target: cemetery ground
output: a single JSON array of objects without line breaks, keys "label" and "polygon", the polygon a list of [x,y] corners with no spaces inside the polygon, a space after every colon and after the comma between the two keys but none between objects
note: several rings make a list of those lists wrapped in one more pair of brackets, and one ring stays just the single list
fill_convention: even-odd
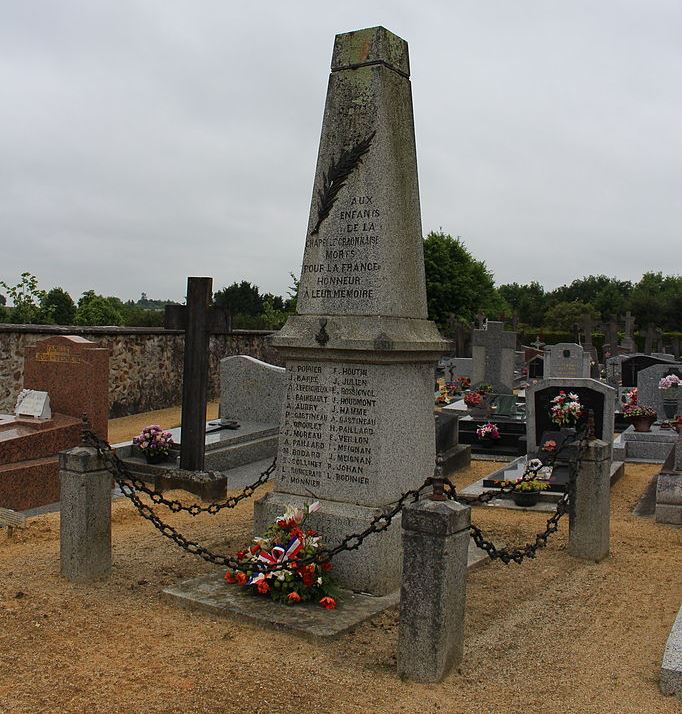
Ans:
[{"label": "cemetery ground", "polygon": [[[658,466],[632,463],[611,491],[611,557],[597,565],[567,556],[567,521],[536,559],[519,566],[490,563],[469,572],[463,666],[436,686],[401,682],[396,675],[398,609],[392,609],[333,641],[311,640],[237,620],[184,610],[160,599],[164,587],[214,570],[162,537],[122,497],[113,503],[113,571],[109,579],[86,585],[73,585],[59,575],[59,514],[51,513],[31,519],[26,530],[0,534],[0,712],[420,712],[677,712],[680,700],[659,694],[658,679],[663,649],[682,596],[682,530],[632,515],[632,510]],[[248,501],[233,511],[194,519],[186,514],[168,516],[180,529],[216,551],[234,552],[251,539],[252,507]],[[547,514],[475,507],[471,519],[494,534],[496,541],[524,542],[543,526]],[[129,439],[153,414],[111,421],[111,441]],[[460,487],[477,479],[496,466],[491,461],[475,461],[457,480]],[[163,415],[166,424],[174,417],[172,412]]]}]

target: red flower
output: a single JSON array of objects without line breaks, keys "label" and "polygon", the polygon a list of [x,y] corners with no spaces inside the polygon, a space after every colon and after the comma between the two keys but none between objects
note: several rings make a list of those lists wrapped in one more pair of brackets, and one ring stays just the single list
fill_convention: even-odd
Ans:
[{"label": "red flower", "polygon": [[242,560],[244,559],[246,555],[246,551],[242,550],[236,553],[236,557],[238,560]]},{"label": "red flower", "polygon": [[306,570],[301,573],[302,577],[303,585],[307,588],[311,587],[314,582],[314,575],[307,570]]},{"label": "red flower", "polygon": [[331,570],[333,566],[331,561],[330,560],[326,560],[321,563],[320,566],[322,570],[322,571],[327,572]]},{"label": "red flower", "polygon": [[256,588],[259,593],[264,595],[268,593],[270,589],[268,582],[264,579],[260,580],[256,583]]},{"label": "red flower", "polygon": [[301,597],[297,592],[293,591],[289,593],[287,597],[288,601],[294,604],[301,602]]},{"label": "red flower", "polygon": [[241,586],[245,585],[248,580],[247,576],[244,572],[240,571],[239,570],[236,574],[236,582]]},{"label": "red flower", "polygon": [[292,537],[296,537],[302,540],[304,539],[304,535],[301,529],[297,526],[296,526],[291,529],[290,534]]},{"label": "red flower", "polygon": [[336,602],[333,597],[325,596],[319,602],[320,605],[326,609],[336,609]]},{"label": "red flower", "polygon": [[306,535],[312,537],[314,537],[318,535],[317,531],[316,531],[312,529],[308,529],[306,532]]},{"label": "red flower", "polygon": [[252,554],[254,554],[258,553],[261,548],[259,545],[255,544],[251,546],[250,547],[249,549]]},{"label": "red flower", "polygon": [[224,579],[225,579],[227,583],[232,584],[236,583],[237,579],[232,571],[228,570],[225,574]]}]

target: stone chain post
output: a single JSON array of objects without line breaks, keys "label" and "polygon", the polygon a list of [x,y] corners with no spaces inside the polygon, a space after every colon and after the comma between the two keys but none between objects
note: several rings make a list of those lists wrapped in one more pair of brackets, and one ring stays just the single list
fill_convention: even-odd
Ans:
[{"label": "stone chain post", "polygon": [[113,479],[96,450],[89,447],[77,447],[60,453],[61,504],[60,509],[60,548],[61,574],[73,582],[83,582],[108,575],[111,569],[111,503]]},{"label": "stone chain post", "polygon": [[571,498],[569,510],[569,534],[568,553],[574,557],[599,562],[609,554],[610,520],[610,481],[611,445],[601,440],[593,440],[588,443],[582,457],[575,484],[575,491]]},{"label": "stone chain post", "polygon": [[458,665],[463,655],[464,622],[468,552],[470,533],[470,507],[451,501],[424,500],[404,507],[402,515],[403,568],[401,590],[398,656],[398,674],[403,678],[419,682],[438,682],[446,676],[452,667]]}]

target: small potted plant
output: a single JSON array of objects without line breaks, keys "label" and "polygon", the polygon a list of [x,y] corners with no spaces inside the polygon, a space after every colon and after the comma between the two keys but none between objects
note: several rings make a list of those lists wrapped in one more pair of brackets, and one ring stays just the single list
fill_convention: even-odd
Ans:
[{"label": "small potted plant", "polygon": [[464,393],[464,402],[473,416],[485,416],[487,412],[487,402],[478,390],[470,390]]},{"label": "small potted plant", "polygon": [[170,431],[163,430],[159,425],[151,425],[143,428],[142,432],[137,436],[133,438],[133,445],[137,447],[143,454],[147,462],[151,464],[160,463],[167,460],[171,449],[174,445],[173,439]]},{"label": "small potted plant", "polygon": [[656,410],[649,406],[644,405],[640,405],[636,404],[626,404],[623,408],[623,412],[624,418],[631,422],[636,432],[650,432],[652,424],[656,421],[657,417]]},{"label": "small potted plant", "polygon": [[551,400],[550,407],[550,413],[551,421],[561,429],[566,428],[574,428],[583,413],[583,408],[580,402],[577,394],[571,392],[567,393],[561,390],[557,396]]},{"label": "small potted plant", "polygon": [[531,507],[536,505],[539,501],[541,492],[549,488],[549,484],[545,481],[533,479],[531,480],[520,480],[516,482],[514,489],[511,494],[512,499],[516,505],[523,507]]},{"label": "small potted plant", "polygon": [[678,376],[674,374],[663,376],[659,382],[659,386],[663,399],[663,407],[667,418],[672,420],[676,416],[678,400],[682,389],[682,379]]},{"label": "small potted plant", "polygon": [[479,426],[476,430],[476,436],[483,446],[488,447],[492,446],[497,441],[501,438],[501,436],[498,428],[493,422],[487,422],[487,423]]}]

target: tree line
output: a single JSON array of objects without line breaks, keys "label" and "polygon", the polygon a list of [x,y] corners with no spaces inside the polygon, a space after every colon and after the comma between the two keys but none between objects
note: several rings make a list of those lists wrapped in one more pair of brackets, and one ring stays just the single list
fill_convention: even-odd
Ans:
[{"label": "tree line", "polygon": [[[473,325],[478,314],[511,323],[527,333],[546,331],[569,332],[588,314],[596,325],[631,312],[641,329],[651,323],[667,332],[682,332],[682,277],[647,271],[637,283],[603,275],[589,275],[547,292],[537,280],[526,284],[512,283],[496,286],[493,274],[484,262],[475,258],[460,239],[440,231],[429,233],[424,240],[424,256],[429,318],[435,321],[445,334],[451,334],[456,324]],[[105,297],[88,290],[75,303],[66,291],[58,287],[46,292],[38,288],[38,280],[29,273],[23,273],[18,284],[13,287],[0,280],[0,322],[35,324],[157,326],[163,325],[163,308],[170,300],[149,300],[145,294],[137,301],[124,302],[116,297]],[[292,282],[285,297],[263,292],[257,286],[247,281],[234,282],[213,294],[214,303],[231,311],[233,327],[244,329],[278,329],[295,310],[299,280],[290,272]],[[6,306],[8,297],[13,306]]]}]

